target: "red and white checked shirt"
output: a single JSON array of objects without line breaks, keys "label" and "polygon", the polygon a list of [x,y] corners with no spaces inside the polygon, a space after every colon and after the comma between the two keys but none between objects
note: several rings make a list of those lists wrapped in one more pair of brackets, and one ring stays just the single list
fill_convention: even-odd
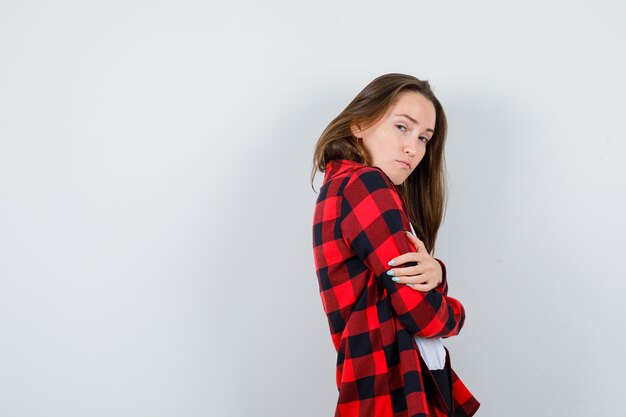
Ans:
[{"label": "red and white checked shirt", "polygon": [[[416,417],[473,416],[480,405],[452,369],[452,410],[448,410],[433,378],[418,351],[413,336],[429,338],[448,337],[458,334],[465,320],[464,308],[458,300],[447,296],[448,289],[445,267],[441,261],[444,280],[440,286],[428,292],[416,291],[403,284],[395,284],[387,274],[389,260],[404,253],[416,251],[404,233],[410,229],[405,202],[400,192],[381,169],[346,160],[334,160],[327,163],[324,181],[315,208],[313,230],[314,257],[323,306],[328,318],[332,340],[338,353],[336,375],[339,394],[335,417]],[[445,362],[450,366],[448,349]]]}]

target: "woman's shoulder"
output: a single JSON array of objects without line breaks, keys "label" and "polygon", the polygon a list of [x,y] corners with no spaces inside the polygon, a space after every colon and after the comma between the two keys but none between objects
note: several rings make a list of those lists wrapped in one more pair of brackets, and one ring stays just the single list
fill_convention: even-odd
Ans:
[{"label": "woman's shoulder", "polygon": [[352,207],[360,206],[366,200],[380,208],[392,208],[403,207],[403,199],[399,190],[381,168],[373,166],[368,166],[357,162],[340,160],[336,162],[329,163],[327,174],[331,176],[321,189],[318,201],[326,200],[330,198],[338,197]]},{"label": "woman's shoulder", "polygon": [[373,191],[380,188],[390,188],[395,189],[394,185],[384,172],[379,167],[365,165],[358,162],[347,160],[333,160],[328,163],[324,183],[342,178],[342,182],[346,188],[354,183],[361,183]]}]

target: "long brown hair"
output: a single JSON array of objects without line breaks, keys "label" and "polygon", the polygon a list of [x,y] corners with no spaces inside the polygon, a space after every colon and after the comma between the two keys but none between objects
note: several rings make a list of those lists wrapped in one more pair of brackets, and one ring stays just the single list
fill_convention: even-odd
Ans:
[{"label": "long brown hair", "polygon": [[311,185],[318,170],[324,172],[328,162],[332,160],[347,159],[368,165],[368,155],[361,142],[354,137],[350,128],[353,123],[365,129],[377,122],[395,102],[400,92],[413,91],[421,94],[433,104],[436,114],[434,133],[428,143],[425,155],[406,181],[397,187],[403,195],[408,205],[408,215],[419,239],[423,241],[429,253],[433,254],[437,235],[443,219],[446,200],[446,181],[444,148],[447,131],[447,123],[445,113],[439,101],[432,91],[428,81],[418,79],[410,75],[391,73],[378,77],[368,84],[326,128],[318,140],[314,153]]}]

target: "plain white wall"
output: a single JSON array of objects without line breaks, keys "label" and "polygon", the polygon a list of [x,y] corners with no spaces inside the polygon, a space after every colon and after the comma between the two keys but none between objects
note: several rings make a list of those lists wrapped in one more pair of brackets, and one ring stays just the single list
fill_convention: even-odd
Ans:
[{"label": "plain white wall", "polygon": [[436,253],[448,266],[451,295],[463,301],[469,317],[459,337],[446,340],[454,367],[482,404],[480,417],[618,415],[626,379],[624,313],[626,177],[623,115],[625,107],[624,6],[620,1],[430,2],[403,1],[231,2],[175,1],[5,1],[0,2],[0,416],[331,416],[336,398],[334,375],[335,355],[319,296],[312,256],[310,227],[316,195],[309,185],[312,151],[322,129],[371,79],[386,72],[405,72],[430,81],[448,113],[449,127],[447,153],[450,187],[448,210]]}]

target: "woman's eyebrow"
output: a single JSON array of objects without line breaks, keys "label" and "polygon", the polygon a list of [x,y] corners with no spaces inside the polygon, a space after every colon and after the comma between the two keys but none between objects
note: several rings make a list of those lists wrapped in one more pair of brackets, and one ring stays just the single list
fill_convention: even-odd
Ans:
[{"label": "woman's eyebrow", "polygon": [[[402,116],[407,118],[414,123],[414,124],[419,125],[418,121],[413,118],[410,116],[406,114],[396,114],[393,116]],[[426,129],[426,131],[428,131],[432,133],[434,133],[434,130],[432,129]]]}]

